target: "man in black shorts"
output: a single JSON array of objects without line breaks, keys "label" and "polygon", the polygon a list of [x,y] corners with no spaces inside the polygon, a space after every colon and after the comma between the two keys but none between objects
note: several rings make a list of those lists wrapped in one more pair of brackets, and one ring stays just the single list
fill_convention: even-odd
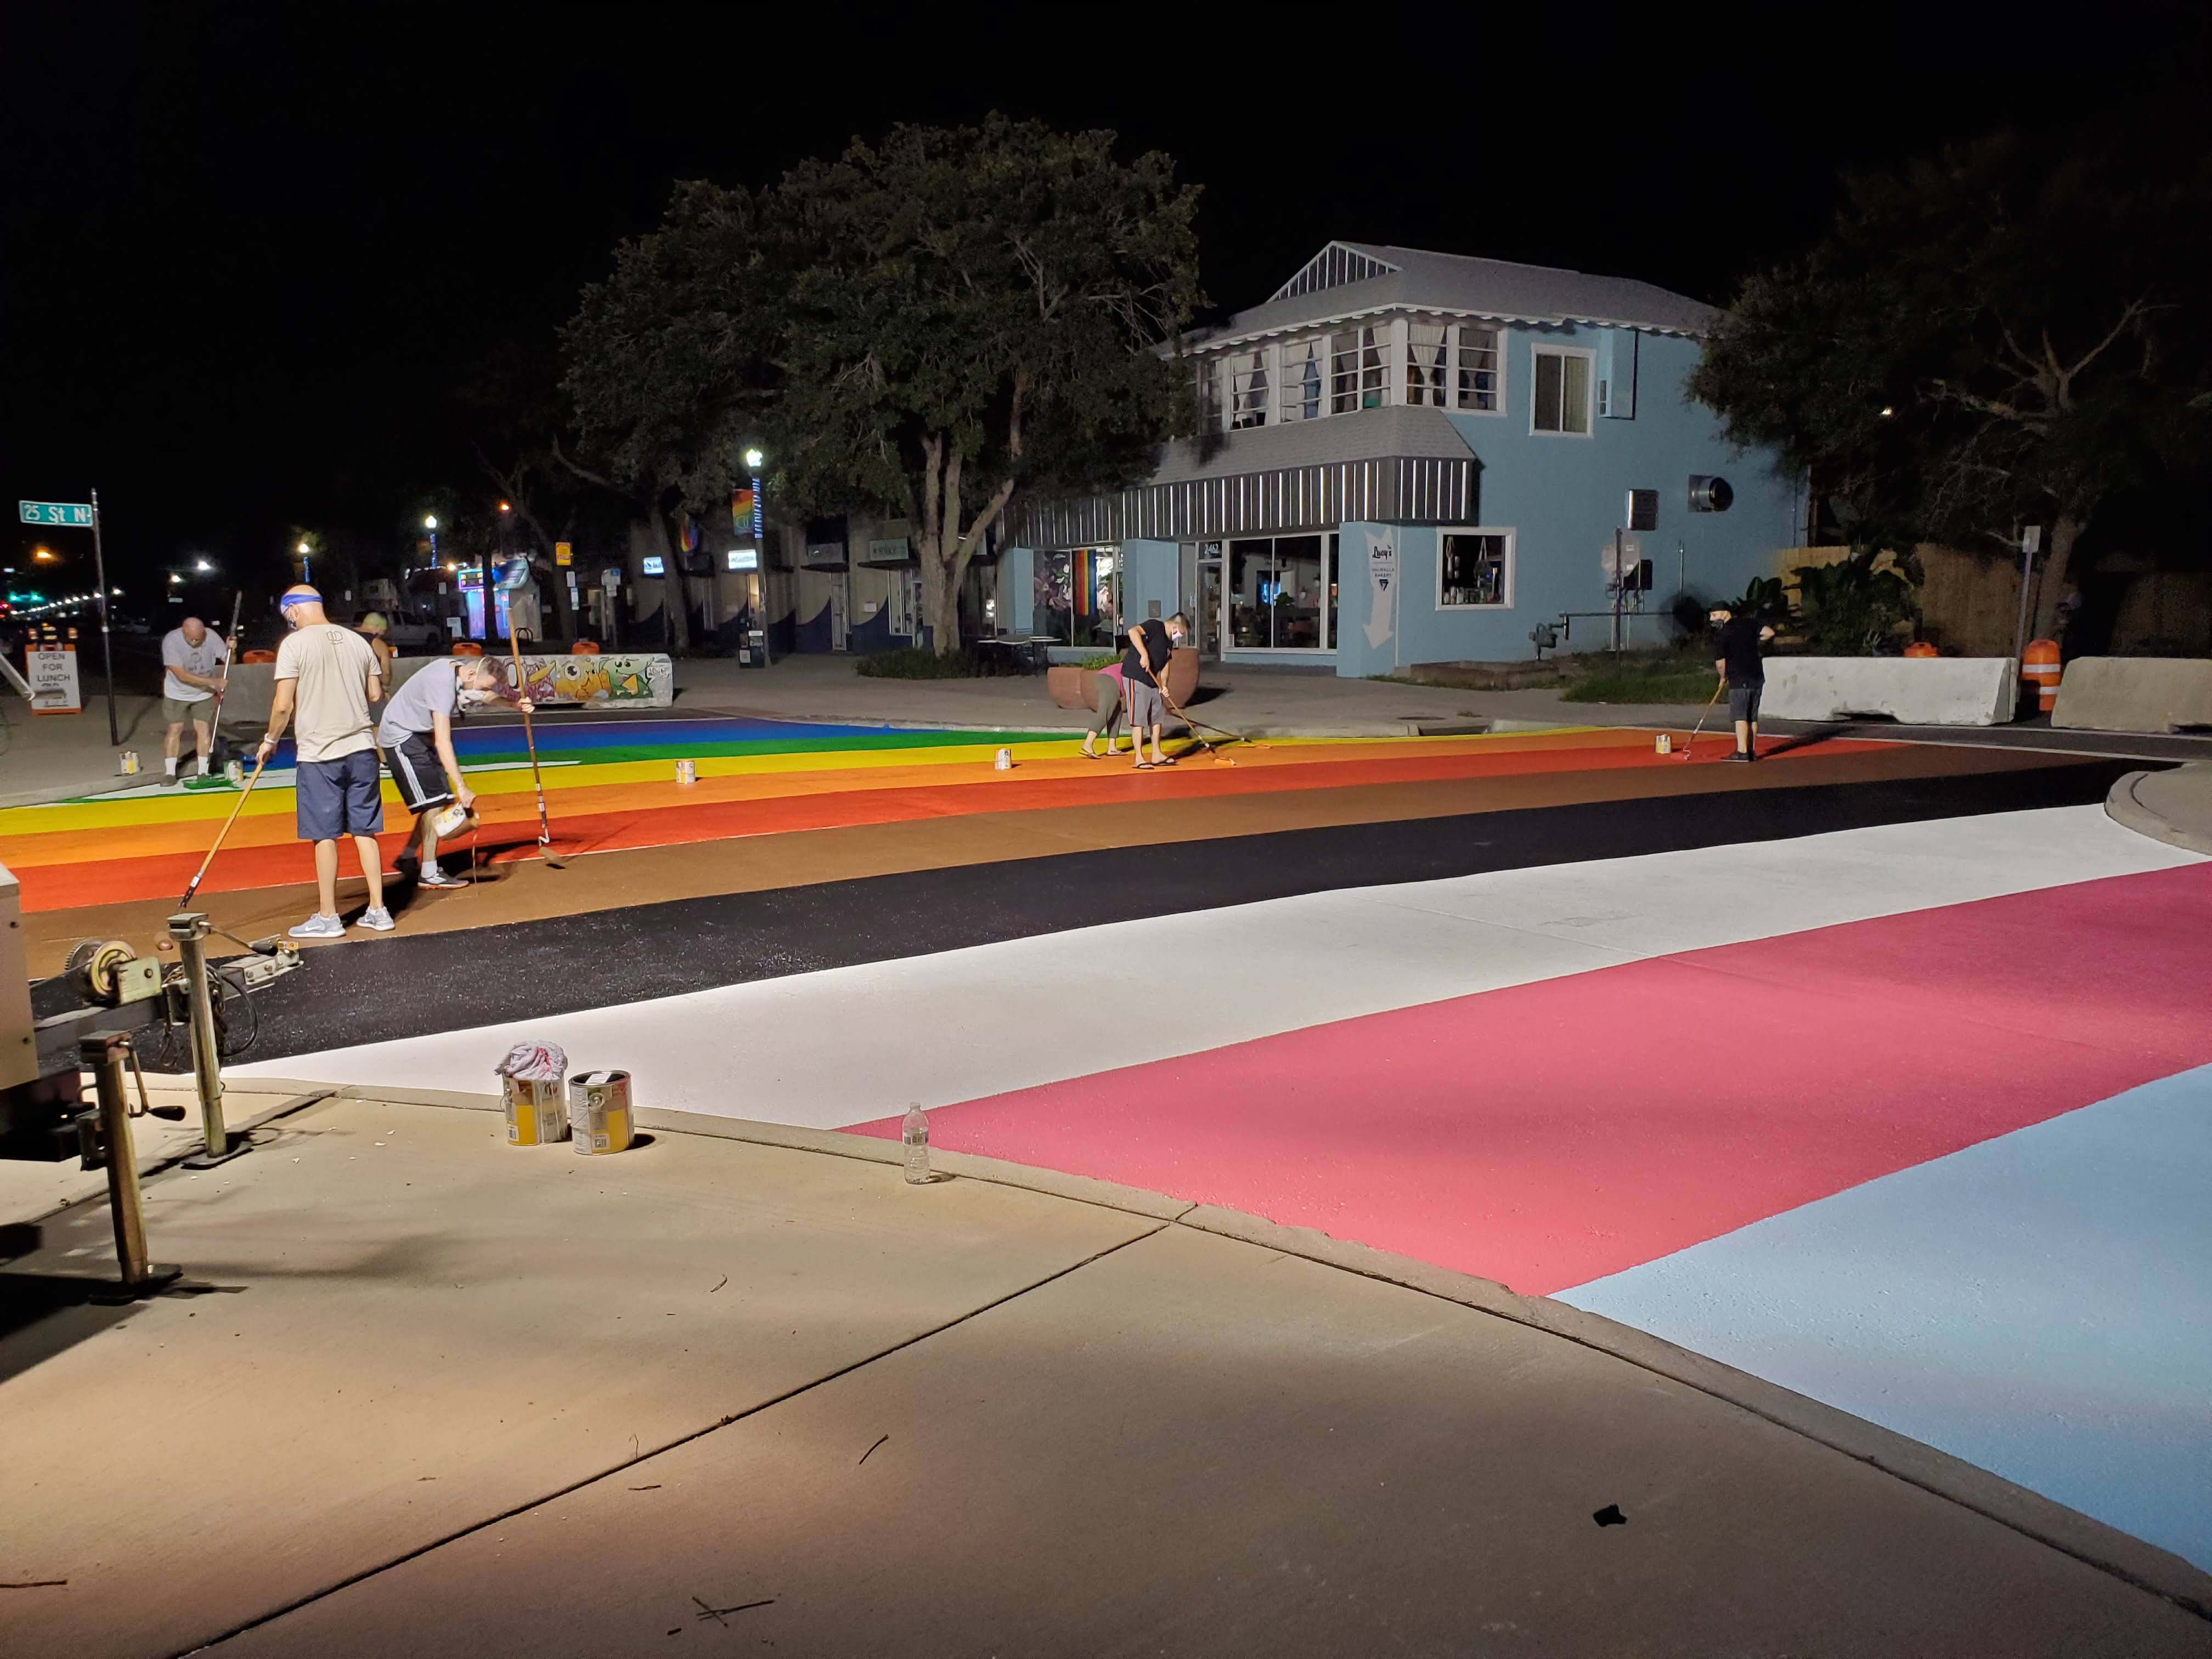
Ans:
[{"label": "man in black shorts", "polygon": [[507,696],[495,665],[487,658],[453,658],[434,660],[413,674],[387,700],[377,733],[388,769],[405,808],[417,816],[415,847],[399,855],[401,867],[419,860],[418,884],[431,888],[454,888],[466,884],[444,872],[438,864],[436,817],[449,805],[471,808],[477,797],[463,779],[453,744],[452,723],[471,707]]},{"label": "man in black shorts", "polygon": [[1755,763],[1758,711],[1765,679],[1759,646],[1772,638],[1775,631],[1748,617],[1736,617],[1731,605],[1723,602],[1713,606],[1708,616],[1716,630],[1717,647],[1716,670],[1727,690],[1736,736],[1736,751],[1726,758],[1737,763]]}]

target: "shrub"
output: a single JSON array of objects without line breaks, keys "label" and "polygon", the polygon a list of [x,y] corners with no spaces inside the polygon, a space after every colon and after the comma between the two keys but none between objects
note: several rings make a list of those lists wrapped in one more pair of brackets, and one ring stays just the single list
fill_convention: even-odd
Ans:
[{"label": "shrub", "polygon": [[867,677],[912,679],[938,679],[978,677],[982,672],[972,651],[965,649],[943,657],[927,648],[904,647],[872,653],[856,659],[856,672]]}]

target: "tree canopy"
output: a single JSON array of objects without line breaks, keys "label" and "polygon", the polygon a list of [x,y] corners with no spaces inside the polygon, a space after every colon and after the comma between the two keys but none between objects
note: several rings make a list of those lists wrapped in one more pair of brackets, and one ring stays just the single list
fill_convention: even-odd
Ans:
[{"label": "tree canopy", "polygon": [[652,513],[706,509],[741,475],[738,458],[754,443],[769,453],[771,499],[787,514],[863,510],[906,517],[923,574],[923,617],[940,653],[957,648],[958,583],[1018,491],[1091,490],[1129,482],[1148,471],[1156,447],[1189,418],[1188,375],[1164,353],[1200,302],[1195,269],[1195,188],[1176,184],[1172,161],[1157,152],[1120,162],[1112,132],[1068,133],[995,115],[977,128],[897,127],[877,144],[855,141],[836,161],[808,161],[756,196],[698,182],[679,186],[661,228],[618,251],[613,275],[590,289],[564,336],[581,429]]},{"label": "tree canopy", "polygon": [[2114,499],[2203,475],[2212,362],[2207,259],[2212,256],[2212,158],[2170,134],[2145,132],[2067,149],[2009,134],[1895,173],[1850,179],[1846,205],[1808,258],[1752,277],[1725,315],[1690,386],[1691,395],[1716,410],[1734,441],[1773,447],[1849,503],[1862,537],[1991,548],[2031,524],[2050,527],[2036,629],[2051,629],[2076,543]]}]

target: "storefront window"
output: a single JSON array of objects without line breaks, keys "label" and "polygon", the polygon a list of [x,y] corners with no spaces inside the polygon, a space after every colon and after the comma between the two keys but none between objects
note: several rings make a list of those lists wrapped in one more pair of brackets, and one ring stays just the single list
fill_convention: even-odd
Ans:
[{"label": "storefront window", "polygon": [[1228,574],[1223,602],[1226,613],[1222,633],[1231,648],[1325,651],[1334,648],[1336,617],[1335,570],[1337,537],[1332,533],[1233,539],[1228,543]]},{"label": "storefront window", "polygon": [[1120,605],[1120,563],[1117,547],[1109,546],[1036,553],[1034,566],[1033,611],[1036,635],[1073,646],[1109,646],[1115,641]]}]

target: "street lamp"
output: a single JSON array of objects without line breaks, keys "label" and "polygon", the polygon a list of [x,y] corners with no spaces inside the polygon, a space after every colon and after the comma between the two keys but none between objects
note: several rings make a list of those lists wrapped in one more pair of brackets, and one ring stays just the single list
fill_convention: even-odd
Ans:
[{"label": "street lamp", "polygon": [[204,557],[196,561],[195,570],[199,573],[204,574],[210,572],[213,568],[210,562]]},{"label": "street lamp", "polygon": [[763,464],[764,457],[763,452],[757,448],[749,448],[744,453],[744,459],[750,471],[757,472]]},{"label": "street lamp", "polygon": [[42,545],[34,549],[33,556],[34,562],[47,563],[57,562],[58,556],[51,550]]}]

